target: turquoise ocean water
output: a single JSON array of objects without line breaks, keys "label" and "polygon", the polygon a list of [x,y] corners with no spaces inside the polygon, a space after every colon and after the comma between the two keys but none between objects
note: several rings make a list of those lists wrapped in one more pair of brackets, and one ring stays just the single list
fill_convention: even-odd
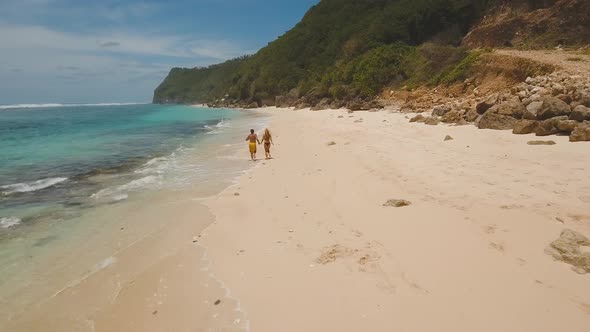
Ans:
[{"label": "turquoise ocean water", "polygon": [[[68,207],[81,207],[96,203],[89,198],[96,198],[109,193],[109,189],[119,183],[127,183],[131,188],[157,179],[141,175],[158,173],[147,170],[148,166],[162,166],[157,164],[179,149],[189,148],[202,137],[239,115],[238,111],[201,109],[192,106],[142,105],[102,105],[96,106],[78,105],[14,108],[7,106],[0,107],[0,228],[17,227],[19,223],[33,222],[49,213],[58,218],[67,217]],[[122,189],[119,193],[113,191],[112,200],[125,199],[127,194]]]},{"label": "turquoise ocean water", "polygon": [[[255,113],[224,109],[212,109],[189,106],[138,104],[106,104],[102,105],[34,105],[0,106],[0,306],[5,309],[0,312],[0,328],[29,309],[52,298],[62,290],[109,266],[121,251],[160,229],[173,227],[177,218],[173,212],[160,213],[180,203],[197,204],[200,199],[220,192],[252,166],[244,140],[250,128],[262,130],[268,118]],[[191,215],[196,223],[208,223],[206,215]]]}]

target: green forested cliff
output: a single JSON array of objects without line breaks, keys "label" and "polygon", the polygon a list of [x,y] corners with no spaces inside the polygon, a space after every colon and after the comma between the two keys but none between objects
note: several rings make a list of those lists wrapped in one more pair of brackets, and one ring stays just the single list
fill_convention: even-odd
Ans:
[{"label": "green forested cliff", "polygon": [[[400,82],[405,84],[420,83],[436,83],[461,79],[462,70],[466,68],[476,55],[470,56],[467,50],[457,47],[465,35],[482,17],[491,6],[507,2],[498,0],[322,0],[308,11],[302,20],[293,28],[254,55],[232,60],[206,68],[183,69],[175,68],[154,92],[154,103],[183,103],[208,102],[220,99],[251,103],[273,105],[276,96],[287,95],[296,98],[310,96],[316,99],[325,98],[344,100],[354,98],[370,98],[376,95],[384,85]],[[529,0],[518,0],[526,4]]]}]

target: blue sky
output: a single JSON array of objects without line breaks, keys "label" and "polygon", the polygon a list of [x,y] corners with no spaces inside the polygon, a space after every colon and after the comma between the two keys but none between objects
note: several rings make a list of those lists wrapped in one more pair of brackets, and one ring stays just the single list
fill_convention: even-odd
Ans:
[{"label": "blue sky", "polygon": [[153,90],[166,75],[171,67],[190,67],[211,65],[240,55],[253,53],[294,26],[317,0],[96,0],[0,0],[0,104],[41,103],[151,102]]}]

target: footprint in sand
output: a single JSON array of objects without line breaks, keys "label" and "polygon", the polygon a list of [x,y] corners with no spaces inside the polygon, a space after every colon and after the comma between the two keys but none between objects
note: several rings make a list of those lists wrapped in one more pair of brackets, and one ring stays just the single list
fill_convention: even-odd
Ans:
[{"label": "footprint in sand", "polygon": [[586,314],[590,315],[590,304],[584,303],[580,303],[579,306],[583,312],[584,311]]},{"label": "footprint in sand", "polygon": [[578,197],[580,201],[584,202],[585,203],[590,203],[590,195],[583,195]]},{"label": "footprint in sand", "polygon": [[324,265],[336,262],[338,260],[346,260],[350,263],[355,262],[360,272],[375,272],[379,270],[378,262],[381,257],[377,252],[370,250],[371,246],[370,245],[366,248],[360,249],[349,248],[336,243],[335,245],[330,246],[323,249],[321,254],[315,261],[316,263]]},{"label": "footprint in sand", "polygon": [[576,214],[569,214],[568,216],[575,221],[579,222],[586,221],[590,221],[590,216],[586,215]]},{"label": "footprint in sand", "polygon": [[410,279],[404,274],[406,273],[402,273],[402,280],[412,288],[421,292],[428,294],[430,293],[428,290],[422,287],[417,283]]},{"label": "footprint in sand", "polygon": [[504,245],[500,243],[490,242],[489,244],[490,248],[491,248],[503,253],[505,250]]},{"label": "footprint in sand", "polygon": [[509,205],[505,205],[499,206],[503,209],[519,209],[524,207],[523,205],[515,204],[511,204]]},{"label": "footprint in sand", "polygon": [[495,225],[486,225],[488,226],[484,226],[484,232],[488,234],[494,234],[497,229],[497,226]]}]

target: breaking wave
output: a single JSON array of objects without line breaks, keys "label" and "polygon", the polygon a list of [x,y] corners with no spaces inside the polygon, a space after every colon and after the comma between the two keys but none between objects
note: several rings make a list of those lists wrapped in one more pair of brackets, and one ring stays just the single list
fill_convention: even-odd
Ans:
[{"label": "breaking wave", "polygon": [[51,178],[39,180],[33,182],[27,183],[19,183],[1,186],[0,188],[3,189],[2,193],[7,195],[9,194],[18,193],[31,192],[46,188],[68,180],[69,178],[59,177],[57,178]]},{"label": "breaking wave", "polygon": [[31,108],[45,108],[68,107],[75,107],[96,106],[116,106],[139,105],[143,105],[148,103],[105,103],[83,104],[66,104],[50,103],[45,104],[24,104],[4,105],[0,105],[0,110],[14,109]]}]

